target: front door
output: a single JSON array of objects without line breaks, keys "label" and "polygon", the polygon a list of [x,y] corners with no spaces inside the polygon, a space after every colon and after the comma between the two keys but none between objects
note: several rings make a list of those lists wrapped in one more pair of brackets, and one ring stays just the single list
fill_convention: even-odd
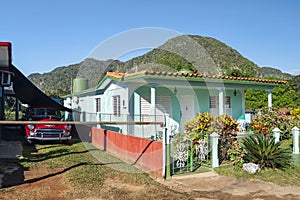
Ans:
[{"label": "front door", "polygon": [[194,99],[193,95],[182,95],[180,99],[181,111],[181,131],[184,132],[184,123],[191,120],[191,119],[195,117],[194,104]]}]

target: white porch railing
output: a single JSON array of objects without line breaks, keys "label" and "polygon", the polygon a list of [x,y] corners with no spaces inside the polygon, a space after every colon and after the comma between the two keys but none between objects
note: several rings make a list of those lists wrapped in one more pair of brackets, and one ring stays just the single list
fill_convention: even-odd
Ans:
[{"label": "white porch railing", "polygon": [[[139,137],[146,138],[150,138],[154,140],[161,139],[162,137],[162,127],[159,125],[155,125],[150,125],[109,125],[111,126],[98,125],[97,127],[111,130],[125,134],[132,135]],[[101,122],[101,121],[112,122],[117,122],[121,121],[126,122],[164,122],[165,124],[166,119],[164,115],[138,115],[124,114],[116,115],[112,113],[100,113],[100,112],[96,114],[96,121]]]}]

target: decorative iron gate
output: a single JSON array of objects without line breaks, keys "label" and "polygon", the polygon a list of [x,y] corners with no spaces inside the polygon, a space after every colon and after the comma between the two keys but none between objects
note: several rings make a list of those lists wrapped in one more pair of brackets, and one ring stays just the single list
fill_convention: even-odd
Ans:
[{"label": "decorative iron gate", "polygon": [[210,167],[210,150],[209,143],[204,139],[200,139],[196,141],[193,141],[183,135],[176,135],[170,139],[170,151],[171,175],[181,173],[193,172],[197,169],[202,166]]}]

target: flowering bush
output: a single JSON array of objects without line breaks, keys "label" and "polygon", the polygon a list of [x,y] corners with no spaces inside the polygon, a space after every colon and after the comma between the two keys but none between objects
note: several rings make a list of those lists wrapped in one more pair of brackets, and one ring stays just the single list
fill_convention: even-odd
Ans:
[{"label": "flowering bush", "polygon": [[299,107],[297,108],[296,108],[290,111],[290,113],[292,117],[292,122],[294,126],[298,126],[299,128],[300,124],[300,107]]},{"label": "flowering bush", "polygon": [[300,107],[296,108],[290,111],[290,115],[291,114],[293,119],[298,119],[299,121],[300,117]]},{"label": "flowering bush", "polygon": [[293,126],[293,124],[291,121],[291,117],[287,115],[286,114],[286,113],[279,110],[280,109],[272,108],[273,109],[268,108],[264,108],[258,111],[257,111],[250,125],[253,129],[256,134],[269,135],[270,135],[273,129],[277,127],[278,128],[282,131],[281,134],[281,139],[289,139],[291,136],[291,130]]},{"label": "flowering bush", "polygon": [[231,147],[227,152],[231,162],[234,167],[235,170],[240,170],[242,167],[244,163],[244,156],[247,150],[243,149],[242,144],[239,140],[234,140]]},{"label": "flowering bush", "polygon": [[229,136],[236,136],[237,134],[237,127],[238,125],[236,120],[226,114],[218,116],[214,119],[212,126],[213,128],[213,131],[219,133],[221,137],[222,136],[224,137]]},{"label": "flowering bush", "polygon": [[224,115],[217,116],[214,120],[213,125],[213,131],[218,133],[220,135],[219,142],[219,148],[220,162],[224,161],[222,160],[227,160],[229,159],[228,150],[233,148],[233,144],[236,139],[237,138],[233,137],[237,135],[237,128],[238,124],[237,121],[232,118],[232,117],[226,114]]}]

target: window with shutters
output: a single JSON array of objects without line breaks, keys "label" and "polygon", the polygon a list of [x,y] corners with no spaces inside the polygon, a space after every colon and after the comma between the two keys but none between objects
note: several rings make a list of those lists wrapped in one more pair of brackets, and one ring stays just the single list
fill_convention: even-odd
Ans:
[{"label": "window with shutters", "polygon": [[169,95],[157,95],[156,98],[156,120],[159,121],[164,121],[164,115],[167,114],[171,115],[171,96]]},{"label": "window with shutters", "polygon": [[230,96],[226,96],[225,98],[225,102],[224,103],[225,109],[227,109],[231,108],[231,100]]},{"label": "window with shutters", "polygon": [[[157,120],[163,120],[163,115],[166,114],[171,114],[171,96],[169,95],[157,95],[156,98],[156,112]],[[151,102],[150,97],[149,95],[141,95],[140,98],[140,105],[141,121],[149,121],[150,119]]]},{"label": "window with shutters", "polygon": [[214,116],[218,116],[219,114],[219,96],[210,96],[209,99],[210,113]]},{"label": "window with shutters", "polygon": [[96,112],[101,112],[101,98],[96,98]]},{"label": "window with shutters", "polygon": [[142,118],[139,120],[144,121],[150,121],[150,116],[149,118],[151,107],[150,96],[146,95],[141,95],[140,98],[140,114],[141,114],[140,118]]},{"label": "window with shutters", "polygon": [[113,96],[113,112],[114,116],[120,117],[120,106],[121,108],[120,103],[120,95],[115,95],[117,96]]},{"label": "window with shutters", "polygon": [[210,101],[209,104],[210,102],[209,106],[210,104],[210,109],[211,109],[219,108],[219,97],[217,96],[210,96],[209,101]]},{"label": "window with shutters", "polygon": [[[215,116],[219,115],[219,96],[210,96],[209,98],[209,102],[210,110],[211,114]],[[231,97],[229,96],[225,96],[224,101],[224,114],[232,115],[231,114]]]},{"label": "window with shutters", "polygon": [[226,114],[230,116],[232,115],[231,108],[231,97],[229,96],[225,96],[224,103],[224,114]]},{"label": "window with shutters", "polygon": [[169,95],[157,95],[156,98],[156,107],[157,105],[156,115],[171,114],[171,96]]}]

